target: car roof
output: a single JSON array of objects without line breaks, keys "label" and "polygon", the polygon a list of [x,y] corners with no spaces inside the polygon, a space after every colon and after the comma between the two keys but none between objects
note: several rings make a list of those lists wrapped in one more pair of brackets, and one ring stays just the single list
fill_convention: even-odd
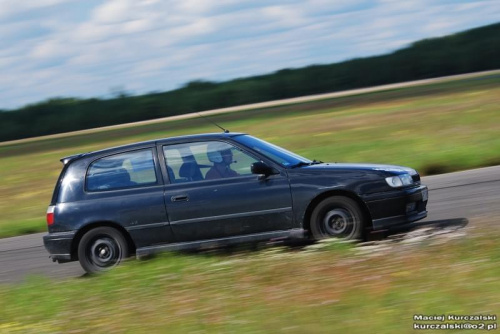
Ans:
[{"label": "car roof", "polygon": [[71,162],[80,158],[85,157],[99,155],[105,153],[112,153],[115,151],[122,151],[124,150],[138,148],[150,145],[162,144],[166,144],[170,142],[174,142],[188,140],[202,140],[221,139],[233,137],[246,134],[244,133],[225,132],[223,133],[210,133],[179,136],[155,139],[153,140],[137,142],[129,144],[112,147],[100,150],[77,154],[64,157],[59,160],[65,164]]}]

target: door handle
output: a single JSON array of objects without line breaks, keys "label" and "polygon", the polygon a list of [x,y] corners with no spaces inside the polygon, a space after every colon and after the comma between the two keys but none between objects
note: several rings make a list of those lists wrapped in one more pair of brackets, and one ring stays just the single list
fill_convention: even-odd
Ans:
[{"label": "door handle", "polygon": [[188,195],[176,195],[178,196],[173,196],[171,197],[171,201],[173,202],[188,201],[189,199]]}]

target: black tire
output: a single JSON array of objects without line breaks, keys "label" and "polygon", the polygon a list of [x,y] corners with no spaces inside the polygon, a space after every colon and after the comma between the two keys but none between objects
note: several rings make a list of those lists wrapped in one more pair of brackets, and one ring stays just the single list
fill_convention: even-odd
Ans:
[{"label": "black tire", "polygon": [[329,238],[342,238],[348,240],[361,239],[363,235],[363,231],[365,224],[363,213],[357,202],[347,197],[339,196],[332,196],[321,201],[314,209],[311,215],[310,226],[311,237],[315,240],[319,240]]},{"label": "black tire", "polygon": [[129,254],[128,245],[122,233],[114,228],[110,227],[97,227],[84,234],[79,243],[78,248],[78,256],[80,264],[85,271],[90,274],[94,274],[106,271],[116,266],[126,258],[127,258]]}]

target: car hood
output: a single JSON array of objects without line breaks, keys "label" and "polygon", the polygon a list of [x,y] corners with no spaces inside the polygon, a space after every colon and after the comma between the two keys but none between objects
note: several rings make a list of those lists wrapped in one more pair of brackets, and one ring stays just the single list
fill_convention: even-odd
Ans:
[{"label": "car hood", "polygon": [[381,172],[389,174],[396,175],[407,173],[411,175],[415,175],[418,173],[413,169],[408,167],[393,165],[374,164],[354,163],[322,163],[296,168],[305,171],[309,171],[313,172],[316,171],[320,172],[328,170],[333,170],[331,171],[340,170],[367,171]]}]

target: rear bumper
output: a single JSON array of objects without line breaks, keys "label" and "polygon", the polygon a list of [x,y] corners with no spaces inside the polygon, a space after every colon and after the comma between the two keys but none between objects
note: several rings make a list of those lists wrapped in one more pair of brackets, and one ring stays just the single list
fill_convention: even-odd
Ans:
[{"label": "rear bumper", "polygon": [[402,189],[382,194],[374,194],[364,199],[372,216],[372,230],[383,230],[421,220],[427,216],[426,208],[428,200],[428,190],[426,186],[420,185],[421,186],[406,189]]},{"label": "rear bumper", "polygon": [[51,258],[55,261],[58,261],[59,263],[72,261],[71,250],[72,243],[75,235],[75,231],[70,231],[68,232],[50,233],[44,236],[43,237],[44,246],[49,253]]}]

